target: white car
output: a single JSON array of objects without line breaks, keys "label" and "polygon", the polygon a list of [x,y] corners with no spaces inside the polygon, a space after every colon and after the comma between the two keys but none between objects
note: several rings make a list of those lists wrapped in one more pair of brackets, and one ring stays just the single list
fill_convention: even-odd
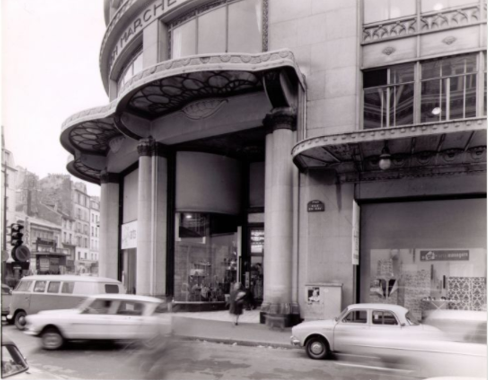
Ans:
[{"label": "white car", "polygon": [[292,328],[291,344],[304,347],[309,357],[313,359],[323,359],[333,352],[355,353],[364,352],[364,345],[385,340],[402,340],[408,338],[421,336],[438,339],[444,339],[443,333],[434,327],[419,324],[411,315],[407,309],[401,306],[386,304],[355,304],[348,306],[335,320],[323,320],[304,322]]},{"label": "white car", "polygon": [[121,294],[102,294],[87,298],[78,308],[74,309],[42,311],[37,314],[26,316],[26,334],[41,337],[43,349],[54,350],[60,348],[65,341],[74,340],[138,340],[147,343],[171,332],[170,320],[159,313],[166,306],[159,298]]},{"label": "white car", "polygon": [[453,342],[449,341],[445,333],[435,327],[421,324],[415,321],[407,309],[401,306],[385,304],[356,304],[348,306],[335,320],[324,320],[304,322],[292,328],[291,344],[305,347],[307,355],[313,359],[324,359],[331,353],[348,354],[354,356],[365,358],[375,363],[379,360],[382,367],[393,367],[401,369],[408,369],[424,376],[473,376],[486,375],[486,345],[478,344]]}]

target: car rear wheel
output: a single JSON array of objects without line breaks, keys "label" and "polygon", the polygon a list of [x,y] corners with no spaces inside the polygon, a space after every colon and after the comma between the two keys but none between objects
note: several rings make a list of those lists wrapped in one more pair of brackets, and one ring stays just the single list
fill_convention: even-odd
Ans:
[{"label": "car rear wheel", "polygon": [[306,344],[306,352],[308,356],[312,359],[318,360],[325,359],[328,355],[329,352],[328,345],[325,339],[321,337],[311,337]]},{"label": "car rear wheel", "polygon": [[20,330],[24,330],[25,328],[26,322],[25,318],[26,316],[26,312],[24,311],[18,311],[15,315],[14,320],[15,326]]},{"label": "car rear wheel", "polygon": [[64,343],[64,339],[62,335],[59,330],[53,327],[49,328],[48,328],[44,331],[43,332],[41,336],[42,343],[42,347],[47,350],[55,350],[61,348]]}]

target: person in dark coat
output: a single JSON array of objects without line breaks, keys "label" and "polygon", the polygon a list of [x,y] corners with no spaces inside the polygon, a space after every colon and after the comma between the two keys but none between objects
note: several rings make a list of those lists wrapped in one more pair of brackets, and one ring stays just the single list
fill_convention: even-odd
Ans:
[{"label": "person in dark coat", "polygon": [[238,320],[240,315],[243,314],[244,298],[245,300],[246,293],[243,289],[241,283],[237,282],[234,285],[233,289],[230,294],[229,300],[230,306],[229,312],[236,316],[235,325],[238,325]]}]

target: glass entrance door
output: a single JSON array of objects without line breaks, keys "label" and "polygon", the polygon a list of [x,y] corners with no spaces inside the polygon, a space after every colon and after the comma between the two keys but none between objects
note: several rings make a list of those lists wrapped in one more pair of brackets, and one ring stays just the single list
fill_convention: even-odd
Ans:
[{"label": "glass entrance door", "polygon": [[247,287],[251,290],[256,305],[261,304],[263,299],[263,272],[264,244],[264,226],[257,227],[249,227],[249,247],[250,269],[249,274],[246,278],[246,282],[248,281]]}]

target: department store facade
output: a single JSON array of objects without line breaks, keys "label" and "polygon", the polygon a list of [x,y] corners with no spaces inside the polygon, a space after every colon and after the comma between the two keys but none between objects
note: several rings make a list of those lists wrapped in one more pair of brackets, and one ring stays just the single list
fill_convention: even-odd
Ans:
[{"label": "department store facade", "polygon": [[397,303],[408,307],[420,319],[430,304],[451,309],[480,310],[486,308],[486,5],[483,1],[449,0],[345,0],[341,1],[297,0],[114,0],[105,2],[106,29],[100,52],[100,71],[110,102],[105,106],[80,112],[64,122],[60,142],[72,154],[67,169],[78,178],[101,185],[99,275],[121,279],[130,292],[170,298],[183,308],[204,310],[222,307],[233,283],[239,281],[251,290],[264,315],[281,315],[289,326],[299,320],[332,317],[349,304],[359,302]]}]

